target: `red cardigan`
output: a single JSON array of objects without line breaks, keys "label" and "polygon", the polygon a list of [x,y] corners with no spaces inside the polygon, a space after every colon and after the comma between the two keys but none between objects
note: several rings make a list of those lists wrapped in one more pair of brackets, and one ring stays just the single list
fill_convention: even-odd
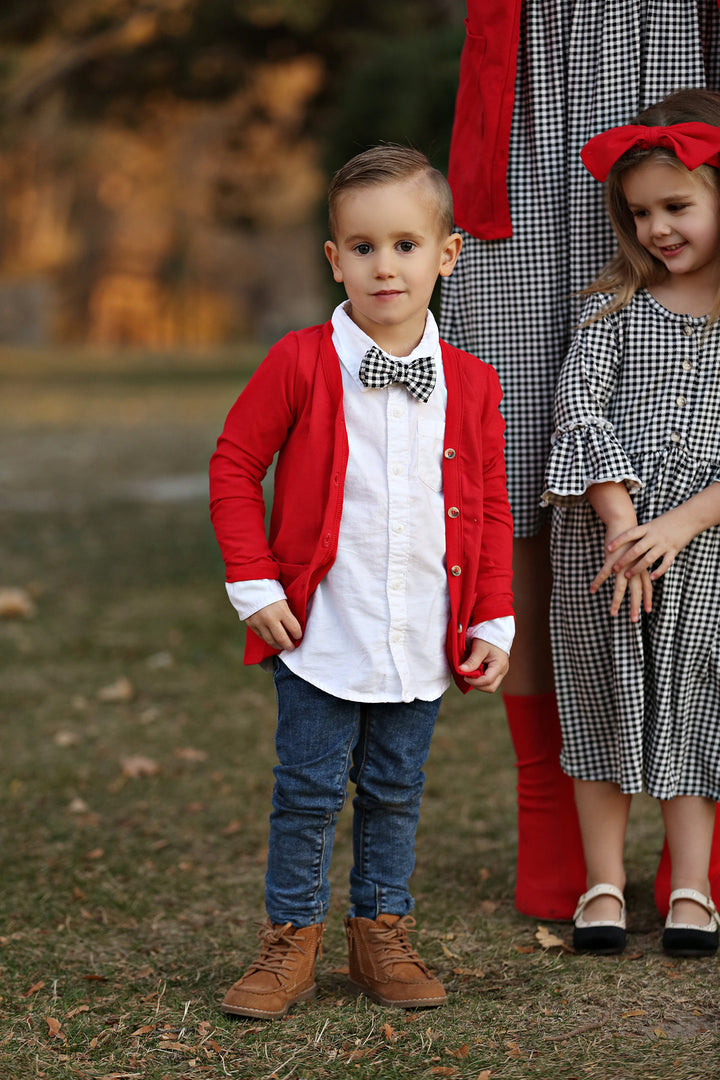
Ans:
[{"label": "red cardigan", "polygon": [[[304,629],[308,600],[335,560],[349,447],[344,418],[340,361],[332,343],[332,323],[328,323],[288,334],[272,348],[230,411],[210,464],[210,513],[230,581],[270,578],[280,580],[292,611]],[[505,484],[503,422],[498,407],[502,395],[495,369],[474,357],[442,342],[443,363],[448,393],[443,464],[448,585],[451,611],[446,646],[452,672],[467,656],[465,633],[470,624],[513,614],[511,587],[512,522]],[[269,538],[265,534],[265,510],[261,483],[278,450]],[[248,629],[244,663],[256,663],[276,652]],[[454,674],[458,687],[468,689],[461,676]]]},{"label": "red cardigan", "polygon": [[461,57],[459,83],[451,144],[448,177],[453,192],[456,223],[475,237],[486,240],[499,239],[513,235],[506,186],[509,145],[513,107],[522,0],[467,0],[466,39]]}]

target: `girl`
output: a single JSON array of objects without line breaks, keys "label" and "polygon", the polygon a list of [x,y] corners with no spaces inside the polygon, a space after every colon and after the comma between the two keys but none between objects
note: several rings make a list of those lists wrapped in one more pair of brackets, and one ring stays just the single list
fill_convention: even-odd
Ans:
[{"label": "girl", "polygon": [[644,788],[660,801],[672,862],[670,907],[663,936],[664,949],[674,955],[702,955],[717,951],[720,920],[710,895],[708,872],[716,800],[720,799],[720,580],[720,322],[720,94],[702,89],[675,92],[624,126],[607,131],[586,143],[581,156],[590,173],[606,183],[607,206],[620,249],[585,293],[590,298],[558,383],[552,449],[546,476],[544,502],[554,504],[551,547],[554,577],[551,626],[563,739],[561,766],[573,778],[589,886],[575,911],[574,947],[593,952],[620,952],[625,943],[623,848],[631,795]]}]

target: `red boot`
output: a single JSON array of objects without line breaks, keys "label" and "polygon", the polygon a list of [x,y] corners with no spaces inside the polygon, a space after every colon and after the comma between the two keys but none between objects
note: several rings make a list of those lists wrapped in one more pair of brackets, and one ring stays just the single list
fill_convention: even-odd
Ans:
[{"label": "red boot", "polygon": [[[655,879],[654,892],[656,906],[664,920],[667,916],[669,907],[669,899],[671,888],[671,862],[667,840],[665,840]],[[711,894],[716,906],[720,907],[720,803],[716,808],[716,813],[714,830],[709,865],[709,874]]]},{"label": "red boot", "polygon": [[518,843],[515,906],[521,913],[547,919],[568,920],[572,918],[579,896],[585,890],[586,875],[582,844],[575,805],[572,779],[562,772],[559,763],[561,736],[555,693],[528,695],[503,695],[510,731],[516,754],[518,774]]}]

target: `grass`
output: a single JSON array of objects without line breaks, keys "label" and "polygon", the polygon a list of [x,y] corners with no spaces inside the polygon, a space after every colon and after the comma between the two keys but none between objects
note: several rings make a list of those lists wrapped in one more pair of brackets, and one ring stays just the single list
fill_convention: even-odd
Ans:
[{"label": "grass", "polygon": [[[415,875],[419,948],[446,984],[450,1001],[444,1010],[410,1013],[390,1011],[347,992],[342,928],[349,863],[349,814],[342,815],[332,873],[333,896],[317,997],[274,1024],[237,1021],[220,1014],[217,1002],[255,952],[256,921],[260,920],[273,749],[274,700],[267,676],[241,666],[242,632],[224,595],[221,564],[207,518],[202,476],[217,432],[244,376],[231,357],[103,357],[0,354],[0,499],[2,506],[0,585],[26,588],[37,610],[32,618],[0,619],[0,718],[3,735],[0,774],[0,1077],[12,1080],[35,1078],[310,1080],[432,1078],[711,1080],[720,1077],[719,960],[671,961],[659,949],[660,921],[651,903],[652,879],[660,845],[659,816],[648,800],[635,800],[628,854],[631,945],[621,958],[599,960],[540,946],[537,923],[513,909],[515,776],[500,699],[447,692],[429,764]],[[569,942],[569,926],[557,923],[548,929]]]}]

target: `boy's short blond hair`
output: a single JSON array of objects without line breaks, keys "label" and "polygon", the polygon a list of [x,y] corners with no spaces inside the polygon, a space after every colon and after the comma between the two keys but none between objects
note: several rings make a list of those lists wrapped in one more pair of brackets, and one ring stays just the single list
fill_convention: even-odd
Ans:
[{"label": "boy's short blond hair", "polygon": [[331,239],[336,240],[336,210],[339,197],[348,191],[374,185],[395,183],[414,178],[425,179],[436,205],[439,231],[445,236],[453,232],[454,223],[452,193],[446,177],[434,167],[423,153],[413,148],[393,143],[385,143],[373,147],[355,156],[339,169],[332,178],[328,191],[329,228]]}]

